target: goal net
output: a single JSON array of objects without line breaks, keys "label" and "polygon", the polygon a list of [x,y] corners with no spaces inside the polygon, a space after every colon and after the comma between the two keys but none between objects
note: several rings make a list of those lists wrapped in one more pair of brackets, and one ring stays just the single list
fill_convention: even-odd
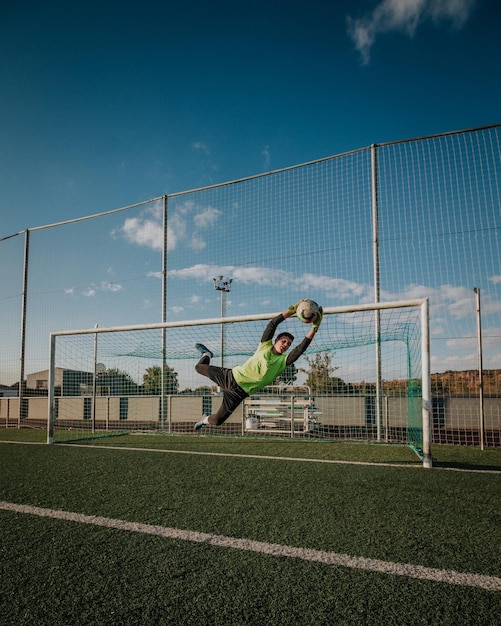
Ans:
[{"label": "goal net", "polygon": [[[204,429],[203,435],[280,436],[327,440],[349,440],[411,445],[427,464],[431,462],[429,435],[429,367],[428,300],[418,300],[353,306],[325,308],[322,325],[307,351],[270,386],[245,400],[222,426]],[[200,342],[208,346],[214,354],[211,364],[230,368],[245,361],[256,350],[266,323],[277,313],[146,325],[51,332],[50,349],[48,443],[132,432],[191,433],[202,414],[216,411],[222,402],[221,390],[196,372],[194,367],[200,357],[194,343]],[[295,336],[295,346],[310,329],[294,317],[282,323],[277,332],[288,331]]]}]

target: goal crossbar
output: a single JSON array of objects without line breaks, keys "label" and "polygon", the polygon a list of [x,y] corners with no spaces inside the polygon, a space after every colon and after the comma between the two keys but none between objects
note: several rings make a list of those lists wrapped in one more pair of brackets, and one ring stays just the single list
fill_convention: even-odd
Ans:
[{"label": "goal crossbar", "polygon": [[[189,326],[203,326],[255,321],[265,321],[271,319],[280,313],[278,312],[265,313],[236,316],[228,316],[216,318],[212,318],[188,320],[173,322],[161,322],[145,324],[104,327],[97,326],[92,328],[69,330],[61,330],[51,331],[50,336],[52,337],[69,335],[92,334],[146,330],[150,330],[166,328],[179,328]],[[423,307],[428,301],[428,299],[416,299],[414,300],[407,300],[332,307],[323,307],[324,314],[354,313],[364,311],[402,308]]]}]

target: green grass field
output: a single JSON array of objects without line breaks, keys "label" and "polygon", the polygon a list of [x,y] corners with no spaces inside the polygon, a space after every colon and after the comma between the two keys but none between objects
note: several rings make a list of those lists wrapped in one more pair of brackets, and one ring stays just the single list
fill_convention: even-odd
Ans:
[{"label": "green grass field", "polygon": [[[501,450],[434,447],[435,469],[424,470],[415,454],[406,447],[290,441],[245,440],[203,436],[125,436],[91,441],[82,445],[43,445],[45,432],[0,430],[0,453],[1,502],[38,508],[24,510],[0,508],[0,625],[198,625],[420,625],[500,625],[501,610]],[[311,554],[345,555],[344,563],[310,559]],[[378,564],[391,564],[391,573],[384,573]],[[225,537],[225,545],[217,545],[211,537]],[[163,536],[164,529],[175,529],[176,536]],[[67,520],[61,511],[81,515]],[[268,553],[259,548],[273,544]],[[205,533],[196,540],[192,533]]]}]

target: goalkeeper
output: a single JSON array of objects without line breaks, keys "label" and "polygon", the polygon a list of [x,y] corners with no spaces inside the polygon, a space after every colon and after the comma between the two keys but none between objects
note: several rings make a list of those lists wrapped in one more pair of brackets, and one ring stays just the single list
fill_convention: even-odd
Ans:
[{"label": "goalkeeper", "polygon": [[319,328],[323,317],[323,311],[321,307],[313,321],[309,331],[301,343],[287,355],[285,354],[294,341],[293,335],[287,332],[280,333],[273,342],[273,337],[279,324],[296,313],[297,303],[270,320],[264,331],[259,345],[256,351],[244,364],[231,369],[218,367],[210,365],[210,360],[214,354],[204,345],[197,342],[196,347],[202,355],[195,368],[198,373],[209,378],[223,390],[223,401],[217,412],[211,415],[203,414],[201,420],[195,424],[194,430],[198,431],[207,425],[218,426],[224,423],[244,399],[257,391],[270,384],[290,365],[296,361],[307,349]]}]

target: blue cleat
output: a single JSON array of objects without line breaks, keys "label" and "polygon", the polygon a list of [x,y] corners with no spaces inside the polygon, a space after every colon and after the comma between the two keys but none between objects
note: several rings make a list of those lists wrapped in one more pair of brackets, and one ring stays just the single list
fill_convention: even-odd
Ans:
[{"label": "blue cleat", "polygon": [[195,432],[197,432],[208,424],[207,418],[208,420],[208,416],[207,414],[203,414],[201,420],[195,424],[194,429]]},{"label": "blue cleat", "polygon": [[195,346],[198,351],[203,355],[201,356],[205,355],[209,356],[209,358],[213,359],[213,352],[208,349],[204,344],[200,343],[196,343]]}]

